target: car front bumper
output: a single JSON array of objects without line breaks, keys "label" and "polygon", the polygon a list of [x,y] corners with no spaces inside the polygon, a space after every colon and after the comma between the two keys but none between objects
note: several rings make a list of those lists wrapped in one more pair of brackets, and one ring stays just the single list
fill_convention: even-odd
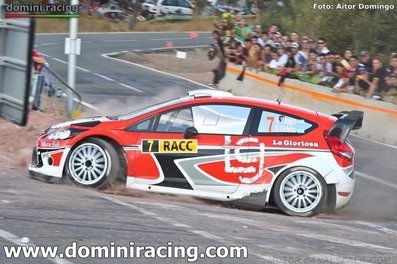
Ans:
[{"label": "car front bumper", "polygon": [[32,162],[29,168],[29,174],[33,177],[39,176],[43,177],[47,176],[60,178],[62,177],[66,161],[70,148],[64,148],[50,149],[38,148],[34,147],[32,155]]}]

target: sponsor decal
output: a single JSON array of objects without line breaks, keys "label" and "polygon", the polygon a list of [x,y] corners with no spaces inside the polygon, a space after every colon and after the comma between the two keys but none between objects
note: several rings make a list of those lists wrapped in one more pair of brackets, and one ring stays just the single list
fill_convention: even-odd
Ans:
[{"label": "sponsor decal", "polygon": [[60,147],[60,146],[59,142],[43,141],[39,143],[40,147],[49,148],[56,148]]},{"label": "sponsor decal", "polygon": [[142,152],[163,153],[197,153],[197,140],[187,140],[167,139],[163,139],[159,140],[142,140]]},{"label": "sponsor decal", "polygon": [[281,146],[298,147],[319,147],[319,144],[316,142],[302,141],[304,140],[299,141],[289,140],[274,140],[273,138],[272,142],[273,146]]},{"label": "sponsor decal", "polygon": [[293,133],[302,134],[313,125],[308,123],[303,119],[298,119],[290,117],[284,115],[274,114],[263,112],[262,117],[266,119],[266,121],[261,121],[258,131],[268,133]]},{"label": "sponsor decal", "polygon": [[[265,145],[259,142],[258,138],[251,137],[247,138],[242,138],[237,141],[235,145],[240,146],[249,143],[255,143],[259,145],[259,152],[258,156],[250,157],[247,155],[242,156],[240,152],[240,148],[238,147],[234,149],[234,153],[235,157],[241,164],[247,166],[232,166],[231,162],[231,158],[232,154],[230,149],[225,149],[225,165],[224,169],[226,173],[240,174],[239,179],[241,183],[250,184],[258,180],[263,174],[265,166]],[[225,146],[231,146],[231,136],[225,136]],[[253,173],[257,173],[252,176],[248,178],[245,174],[251,174]],[[258,164],[257,166],[253,166],[254,164]]]}]

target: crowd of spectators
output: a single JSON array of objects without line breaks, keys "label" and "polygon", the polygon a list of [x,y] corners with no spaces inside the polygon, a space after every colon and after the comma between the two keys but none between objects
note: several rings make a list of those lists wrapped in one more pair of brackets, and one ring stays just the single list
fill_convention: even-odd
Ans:
[{"label": "crowd of spectators", "polygon": [[[273,25],[268,29],[263,28],[259,25],[249,26],[243,17],[226,12],[222,16],[222,20],[218,23],[214,23],[213,36],[217,43],[211,47],[223,51],[217,53],[220,61],[243,65],[249,70],[256,71],[263,71],[278,74],[283,73],[288,78],[295,78],[300,80],[330,87],[335,93],[353,93],[369,99],[383,100],[397,104],[397,52],[392,53],[388,59],[388,66],[381,56],[371,56],[368,51],[362,50],[357,53],[348,47],[343,53],[333,52],[327,45],[327,39],[321,38],[314,39],[307,35],[301,35],[297,32],[293,31],[286,35],[281,34],[277,26]],[[218,78],[214,86],[219,82]]]}]

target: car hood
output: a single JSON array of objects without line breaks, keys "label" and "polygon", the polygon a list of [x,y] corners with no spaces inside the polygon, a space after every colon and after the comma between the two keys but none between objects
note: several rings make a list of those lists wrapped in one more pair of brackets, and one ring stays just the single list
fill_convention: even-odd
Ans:
[{"label": "car hood", "polygon": [[110,121],[112,120],[107,117],[101,116],[97,117],[94,117],[82,119],[79,119],[62,123],[55,125],[50,127],[51,131],[52,129],[56,129],[73,126],[80,126],[93,127],[101,123],[101,122]]}]

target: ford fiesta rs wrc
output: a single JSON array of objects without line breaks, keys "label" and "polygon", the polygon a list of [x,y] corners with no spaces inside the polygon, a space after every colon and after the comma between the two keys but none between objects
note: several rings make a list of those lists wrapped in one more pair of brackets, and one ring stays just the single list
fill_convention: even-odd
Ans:
[{"label": "ford fiesta rs wrc", "polygon": [[359,111],[344,112],[331,116],[284,104],[252,98],[234,96],[227,92],[207,90],[190,91],[188,96],[165,102],[123,115],[82,119],[64,123],[50,127],[39,138],[33,152],[32,163],[29,168],[31,176],[49,178],[71,178],[77,185],[102,189],[120,179],[130,188],[162,193],[191,195],[202,198],[225,201],[259,198],[262,206],[275,205],[288,215],[309,216],[318,213],[327,206],[342,208],[352,196],[355,181],[354,174],[354,150],[347,137],[350,131],[362,127],[363,113]]}]

